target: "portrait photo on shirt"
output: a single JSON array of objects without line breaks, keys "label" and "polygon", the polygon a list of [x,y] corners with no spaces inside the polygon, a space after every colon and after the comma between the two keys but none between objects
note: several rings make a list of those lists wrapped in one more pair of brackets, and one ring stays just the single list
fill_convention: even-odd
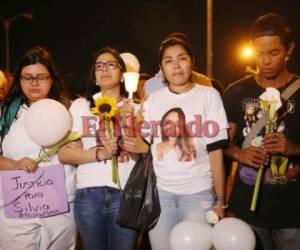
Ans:
[{"label": "portrait photo on shirt", "polygon": [[182,109],[178,107],[169,110],[164,114],[161,120],[160,126],[161,132],[161,143],[156,144],[157,150],[157,160],[159,161],[166,160],[167,155],[175,155],[178,161],[192,161],[196,160],[197,156],[197,150],[195,144],[186,127],[186,120],[185,115]]}]

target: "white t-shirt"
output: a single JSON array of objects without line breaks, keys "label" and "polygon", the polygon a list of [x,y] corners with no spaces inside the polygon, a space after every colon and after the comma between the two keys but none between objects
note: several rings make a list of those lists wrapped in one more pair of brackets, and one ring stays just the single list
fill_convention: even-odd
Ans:
[{"label": "white t-shirt", "polygon": [[[79,165],[76,172],[77,180],[77,188],[95,187],[102,186],[107,186],[115,188],[119,186],[112,181],[112,160],[107,160],[105,161],[88,163]],[[73,118],[73,131],[83,131],[83,117],[93,117],[97,119],[97,121],[92,121],[92,126],[98,123],[98,117],[92,114],[90,110],[90,102],[83,98],[77,98],[72,104],[70,108],[71,113]],[[118,157],[118,170],[120,181],[121,187],[124,187],[131,171],[135,163],[129,156],[129,154],[125,152],[121,152],[125,154],[125,160],[122,162],[120,162],[120,157]],[[89,149],[97,145],[95,136],[90,137],[82,137],[82,141],[84,149]],[[121,101],[117,106],[122,106],[123,104]]]},{"label": "white t-shirt", "polygon": [[[227,132],[228,124],[222,101],[218,92],[214,88],[196,85],[190,91],[180,94],[172,93],[167,86],[151,94],[144,104],[144,117],[145,121],[143,125],[141,131],[144,137],[150,142],[151,136],[153,140],[151,148],[153,156],[154,169],[157,176],[157,184],[159,188],[175,194],[191,194],[212,188],[212,180],[211,169],[208,152],[209,148],[213,149],[217,144],[225,144],[228,137]],[[163,120],[168,120],[165,130],[165,136],[162,140],[161,121],[169,110],[174,110]],[[175,139],[173,131],[178,132],[182,134]],[[186,126],[181,125],[186,123]]]},{"label": "white t-shirt", "polygon": [[[7,157],[11,159],[18,160],[26,156],[34,159],[38,157],[41,151],[41,147],[33,142],[28,136],[25,130],[24,121],[28,107],[24,103],[20,108],[17,115],[18,118],[13,122],[7,135],[4,137],[2,145],[3,152],[3,156]],[[76,167],[69,165],[64,165],[65,174],[66,182],[66,189],[68,197],[69,202],[74,200],[76,187],[75,184],[75,177]],[[55,155],[52,157],[47,159],[47,161],[40,163],[39,167],[49,166],[58,164],[59,162],[57,155]],[[0,204],[3,205],[2,194],[2,187],[0,182]],[[1,177],[0,180],[1,183]]]}]

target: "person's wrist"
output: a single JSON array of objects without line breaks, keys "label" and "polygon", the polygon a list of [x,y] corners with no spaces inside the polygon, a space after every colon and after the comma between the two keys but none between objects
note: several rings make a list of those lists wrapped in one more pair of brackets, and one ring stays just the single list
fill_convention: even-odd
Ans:
[{"label": "person's wrist", "polygon": [[19,169],[19,165],[18,161],[14,160],[11,160],[10,169],[13,170],[18,170]]},{"label": "person's wrist", "polygon": [[150,147],[150,143],[149,145],[148,143],[143,137],[139,137],[140,142],[138,143],[139,145],[139,153],[141,154],[145,154],[149,151]]},{"label": "person's wrist", "polygon": [[95,153],[95,158],[97,162],[102,162],[100,161],[106,160],[105,153],[105,149],[102,147],[97,147]]},{"label": "person's wrist", "polygon": [[223,195],[215,195],[214,199],[215,197],[215,202],[216,206],[220,206],[220,207],[224,206],[224,205],[226,201],[225,196]]},{"label": "person's wrist", "polygon": [[220,204],[216,203],[214,207],[215,209],[219,208],[220,209],[227,209],[228,207],[228,205],[226,204],[222,204],[224,203]]}]

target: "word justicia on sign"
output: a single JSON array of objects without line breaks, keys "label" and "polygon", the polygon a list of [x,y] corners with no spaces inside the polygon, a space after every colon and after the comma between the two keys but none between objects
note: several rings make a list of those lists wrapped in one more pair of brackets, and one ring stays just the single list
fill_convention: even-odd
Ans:
[{"label": "word justicia on sign", "polygon": [[[183,123],[179,121],[165,120],[162,125],[161,120],[145,121],[142,122],[137,126],[134,121],[134,117],[127,117],[125,122],[121,122],[121,116],[116,116],[114,120],[114,136],[120,136],[125,133],[126,136],[134,136],[139,135],[143,137],[160,137],[158,136],[167,137],[174,137],[178,136],[187,137],[203,137],[212,138],[218,135],[219,131],[219,127],[218,123],[212,120],[203,120],[201,115],[194,115],[194,119],[187,123]],[[83,129],[82,133],[82,137],[105,136],[105,130],[104,121],[100,118],[96,116],[82,116]]]}]

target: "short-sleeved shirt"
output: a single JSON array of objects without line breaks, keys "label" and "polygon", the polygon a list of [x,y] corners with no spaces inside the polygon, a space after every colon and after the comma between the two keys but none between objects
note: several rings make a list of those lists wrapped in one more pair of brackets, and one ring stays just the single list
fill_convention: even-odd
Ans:
[{"label": "short-sleeved shirt", "polygon": [[[107,186],[119,189],[119,185],[112,181],[112,161],[109,159],[104,161],[98,162],[97,161],[78,165],[76,174],[77,180],[77,188],[97,187],[102,186]],[[98,117],[92,114],[90,107],[90,102],[84,98],[78,98],[71,104],[70,111],[72,115],[73,121],[73,126],[72,130],[77,132],[78,131],[83,132],[84,117],[91,117],[96,118],[90,120],[95,124],[91,124],[91,129],[97,123],[99,123]],[[121,187],[124,187],[126,183],[130,173],[135,163],[130,157],[128,152],[121,152],[118,158],[118,170],[120,181]],[[93,136],[84,136],[81,138],[83,145],[83,149],[90,149],[98,145],[97,138],[94,133],[96,132],[92,130],[91,135]],[[123,103],[119,103],[120,107]]]},{"label": "short-sleeved shirt", "polygon": [[228,125],[225,112],[223,106],[219,93],[212,87],[201,86],[196,84],[192,89],[187,92],[179,94],[170,91],[167,86],[151,94],[144,104],[144,122],[142,132],[144,136],[148,141],[153,140],[151,148],[153,157],[154,169],[157,176],[157,184],[160,189],[176,194],[192,194],[212,188],[211,164],[209,158],[209,152],[224,147],[227,142],[227,131]]},{"label": "short-sleeved shirt", "polygon": [[[260,195],[255,213],[250,211],[250,206],[256,178],[257,174],[257,170],[239,163],[239,165],[234,184],[230,204],[230,209],[235,215],[251,224],[261,227],[277,228],[300,227],[300,218],[299,214],[300,208],[300,201],[299,196],[300,190],[298,170],[299,173],[300,157],[287,157],[279,156],[270,161],[274,165],[265,168],[263,184],[260,190]],[[248,77],[235,83],[231,84],[224,94],[223,99],[229,123],[234,123],[238,125],[237,136],[237,144],[240,148],[244,139],[261,116],[260,103],[259,97],[265,90],[256,83],[254,77]],[[287,135],[287,137],[295,143],[300,145],[300,135],[299,131],[300,123],[300,90],[297,90],[283,105],[278,114],[278,122],[274,127],[274,132],[281,132]],[[265,131],[265,126],[255,137],[250,144],[256,146],[261,146]],[[281,92],[297,78],[295,76],[290,82],[278,90]]]}]

